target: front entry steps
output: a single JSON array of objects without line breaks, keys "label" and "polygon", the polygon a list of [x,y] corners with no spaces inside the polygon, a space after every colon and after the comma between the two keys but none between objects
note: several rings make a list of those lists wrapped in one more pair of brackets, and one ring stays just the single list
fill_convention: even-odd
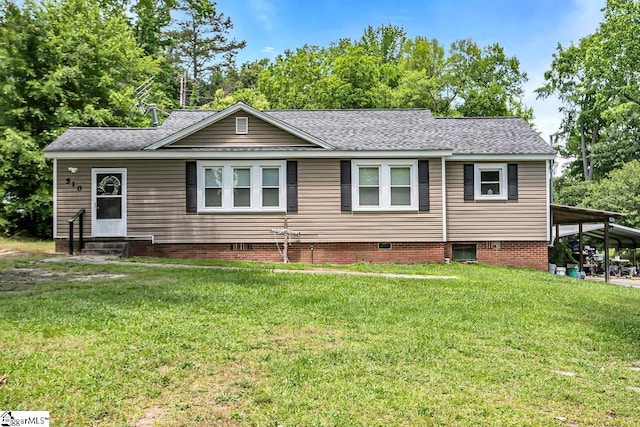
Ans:
[{"label": "front entry steps", "polygon": [[117,256],[123,258],[129,257],[129,244],[126,242],[110,242],[95,241],[91,242],[86,242],[84,247],[81,252],[82,255],[105,256]]}]

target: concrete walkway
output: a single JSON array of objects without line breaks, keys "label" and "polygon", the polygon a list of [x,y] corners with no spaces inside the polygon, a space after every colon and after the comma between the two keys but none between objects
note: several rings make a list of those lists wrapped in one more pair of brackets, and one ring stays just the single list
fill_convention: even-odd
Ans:
[{"label": "concrete walkway", "polygon": [[[49,258],[39,261],[46,263],[84,263],[106,265],[140,266],[158,268],[196,268],[220,270],[231,271],[254,271],[259,269],[236,267],[214,266],[205,266],[185,264],[173,264],[142,262],[135,262],[119,261],[109,257],[93,256],[84,256],[73,256]],[[420,280],[431,280],[442,279],[447,280],[459,278],[456,276],[432,275],[402,274],[390,273],[363,272],[327,269],[322,268],[301,270],[291,269],[277,269],[265,269],[264,271],[275,273],[289,273],[300,274],[323,275],[361,276],[370,277],[377,277]]]}]

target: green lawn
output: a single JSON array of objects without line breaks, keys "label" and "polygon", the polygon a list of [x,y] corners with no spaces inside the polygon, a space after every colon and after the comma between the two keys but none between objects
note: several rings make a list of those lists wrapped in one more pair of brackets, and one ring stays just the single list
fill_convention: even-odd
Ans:
[{"label": "green lawn", "polygon": [[41,264],[16,258],[0,260],[0,374],[9,376],[0,386],[0,410],[50,410],[53,426],[206,426],[210,425],[305,426],[640,426],[640,290],[553,276],[546,273],[475,265],[355,266],[356,269],[432,275],[455,275],[457,279],[397,279],[357,276],[306,275],[299,273],[274,273],[260,264],[242,264],[254,269],[240,271],[143,267],[134,263],[120,266]]}]

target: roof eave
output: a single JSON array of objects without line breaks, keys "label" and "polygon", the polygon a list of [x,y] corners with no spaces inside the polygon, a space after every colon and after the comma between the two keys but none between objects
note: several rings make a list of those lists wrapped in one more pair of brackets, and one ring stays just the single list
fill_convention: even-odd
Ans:
[{"label": "roof eave", "polygon": [[251,159],[300,158],[316,159],[325,158],[340,158],[344,159],[357,158],[438,158],[452,156],[452,150],[324,150],[320,149],[306,150],[276,150],[254,151],[249,150],[237,151],[232,150],[224,151],[199,151],[174,149],[176,150],[147,150],[125,151],[70,151],[46,152],[44,157],[54,159],[152,159],[233,159],[241,156],[246,157],[247,153],[251,154]]}]

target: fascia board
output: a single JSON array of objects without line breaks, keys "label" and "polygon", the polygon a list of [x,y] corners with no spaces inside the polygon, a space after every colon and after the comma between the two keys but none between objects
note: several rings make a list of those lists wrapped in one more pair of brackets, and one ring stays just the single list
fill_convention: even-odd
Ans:
[{"label": "fascia board", "polygon": [[554,154],[454,154],[446,158],[446,161],[496,161],[500,160],[507,161],[529,161],[552,160],[557,156]]},{"label": "fascia board", "polygon": [[202,151],[162,150],[160,151],[78,152],[46,152],[44,157],[55,159],[135,159],[197,159],[201,160],[212,159],[236,159],[240,157],[250,159],[314,158],[339,158],[343,159],[382,158],[426,158],[451,156],[452,152],[448,150],[418,150],[404,151],[400,150],[392,151],[379,150],[375,151],[359,151],[337,150],[326,151],[322,150],[314,151],[298,151],[294,150],[282,151],[224,151],[220,152]]}]

